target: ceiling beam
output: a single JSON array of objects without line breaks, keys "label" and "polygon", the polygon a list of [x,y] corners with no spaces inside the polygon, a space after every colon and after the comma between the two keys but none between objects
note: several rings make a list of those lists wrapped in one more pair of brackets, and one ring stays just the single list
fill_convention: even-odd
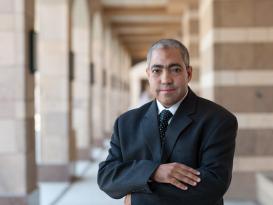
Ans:
[{"label": "ceiling beam", "polygon": [[105,7],[103,10],[104,15],[107,16],[121,16],[119,15],[125,16],[136,15],[134,16],[149,15],[159,15],[167,12],[166,7],[145,7],[141,6],[143,7],[121,7],[123,8],[117,7]]},{"label": "ceiling beam", "polygon": [[119,38],[122,42],[127,44],[127,43],[144,42],[154,42],[156,38],[157,39],[163,38],[163,35],[155,34],[157,35],[122,35],[118,36]]},{"label": "ceiling beam", "polygon": [[147,22],[152,23],[168,23],[172,22],[172,23],[176,22],[177,23],[181,22],[181,17],[179,16],[171,15],[162,14],[158,15],[142,15],[138,16],[130,15],[126,16],[120,15],[112,16],[109,18],[109,22],[128,23],[143,23]]},{"label": "ceiling beam", "polygon": [[181,21],[177,22],[179,23],[175,22],[144,22],[134,23],[128,22],[130,23],[126,22],[115,22],[111,24],[113,28],[132,27],[149,27],[153,26],[157,27],[161,27],[164,26],[162,27],[168,26],[172,27],[179,26],[180,28],[181,24]]},{"label": "ceiling beam", "polygon": [[118,29],[113,28],[113,33],[118,34],[116,35],[122,34],[120,35],[127,34],[127,35],[134,34],[142,34],[144,35],[149,34],[153,34],[164,33],[164,28],[160,27],[162,28],[156,27],[158,28],[154,27],[156,28],[153,27],[149,28],[142,27],[142,28],[137,27],[133,28],[135,27],[129,28],[131,27],[125,28],[127,27]]},{"label": "ceiling beam", "polygon": [[167,23],[169,22],[162,23],[164,22],[150,23],[152,22],[134,23],[122,23],[118,22],[120,23],[112,23],[111,26],[112,28],[117,34],[130,33],[136,32],[137,33],[141,32],[146,33],[152,33],[156,32],[161,33],[167,30],[174,31],[180,30],[181,28],[181,22],[177,23],[175,22]]},{"label": "ceiling beam", "polygon": [[118,7],[133,7],[137,6],[150,7],[166,5],[168,2],[168,0],[102,0],[102,4],[105,6]]}]

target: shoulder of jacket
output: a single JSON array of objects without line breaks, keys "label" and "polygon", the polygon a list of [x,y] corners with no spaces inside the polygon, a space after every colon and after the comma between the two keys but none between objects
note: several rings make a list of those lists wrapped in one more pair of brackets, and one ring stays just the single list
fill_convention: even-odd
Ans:
[{"label": "shoulder of jacket", "polygon": [[153,101],[149,102],[137,108],[129,110],[122,114],[117,118],[121,119],[124,119],[134,117],[138,117],[142,115],[144,115],[151,105]]},{"label": "shoulder of jacket", "polygon": [[198,100],[199,108],[205,112],[217,113],[218,116],[224,116],[237,119],[236,118],[236,117],[233,113],[223,106],[212,101],[198,96]]}]

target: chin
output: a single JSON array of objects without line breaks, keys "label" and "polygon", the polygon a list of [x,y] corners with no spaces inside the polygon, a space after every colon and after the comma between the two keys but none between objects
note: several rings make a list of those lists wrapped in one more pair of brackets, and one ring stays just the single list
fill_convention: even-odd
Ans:
[{"label": "chin", "polygon": [[176,103],[174,101],[164,100],[160,102],[162,103],[161,104],[165,106],[165,107],[169,107],[173,105],[174,104]]}]

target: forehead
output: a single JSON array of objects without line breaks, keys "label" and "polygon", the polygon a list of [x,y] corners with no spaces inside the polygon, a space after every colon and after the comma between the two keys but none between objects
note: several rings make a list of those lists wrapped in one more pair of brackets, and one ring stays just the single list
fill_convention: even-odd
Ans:
[{"label": "forehead", "polygon": [[154,50],[153,51],[151,57],[151,63],[166,63],[172,61],[180,62],[183,61],[180,51],[178,48],[174,48],[172,47],[170,48],[158,48]]}]

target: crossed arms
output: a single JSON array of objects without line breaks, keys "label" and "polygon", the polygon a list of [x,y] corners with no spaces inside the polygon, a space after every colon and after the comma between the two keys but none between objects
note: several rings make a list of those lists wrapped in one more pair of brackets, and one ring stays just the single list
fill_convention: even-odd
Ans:
[{"label": "crossed arms", "polygon": [[111,146],[107,159],[100,164],[98,174],[98,183],[101,189],[114,198],[121,198],[129,194],[146,197],[159,197],[163,193],[171,195],[169,197],[178,201],[182,201],[186,204],[199,204],[208,205],[216,204],[223,196],[230,184],[235,144],[235,138],[237,130],[237,122],[235,118],[228,118],[219,122],[206,133],[202,140],[201,151],[202,153],[199,165],[197,169],[193,169],[183,164],[174,162],[162,164],[147,159],[124,161],[125,152],[123,154],[120,141],[119,124],[118,119],[115,124],[114,131],[111,141]]}]

